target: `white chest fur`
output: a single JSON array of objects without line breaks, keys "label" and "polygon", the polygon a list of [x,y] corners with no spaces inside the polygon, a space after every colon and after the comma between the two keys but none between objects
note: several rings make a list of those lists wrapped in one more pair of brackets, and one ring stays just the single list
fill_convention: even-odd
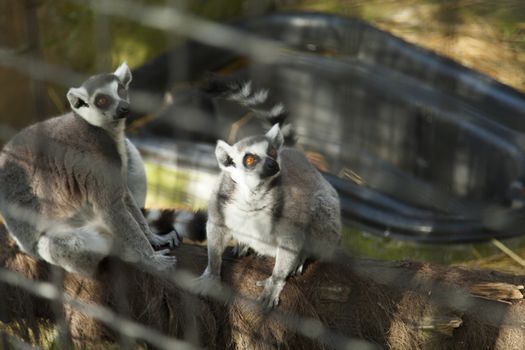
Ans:
[{"label": "white chest fur", "polygon": [[275,256],[276,252],[277,244],[275,237],[272,231],[273,227],[271,210],[266,208],[258,210],[234,203],[226,206],[224,212],[225,225],[228,227],[234,239],[239,242],[247,245],[260,254],[264,255]]}]

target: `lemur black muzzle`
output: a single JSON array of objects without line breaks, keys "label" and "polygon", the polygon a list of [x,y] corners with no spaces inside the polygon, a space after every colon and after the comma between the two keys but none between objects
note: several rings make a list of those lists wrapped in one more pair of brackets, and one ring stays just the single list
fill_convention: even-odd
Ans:
[{"label": "lemur black muzzle", "polygon": [[123,102],[119,102],[119,103],[116,110],[116,114],[117,118],[126,118],[130,113],[130,107],[128,102],[122,101]]},{"label": "lemur black muzzle", "polygon": [[275,175],[280,169],[279,165],[274,159],[270,158],[266,158],[264,164],[263,163],[262,177],[269,177]]}]

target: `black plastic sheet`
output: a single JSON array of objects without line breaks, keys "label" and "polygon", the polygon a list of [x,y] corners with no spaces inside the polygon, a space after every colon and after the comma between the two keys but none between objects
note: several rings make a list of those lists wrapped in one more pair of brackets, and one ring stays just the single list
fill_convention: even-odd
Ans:
[{"label": "black plastic sheet", "polygon": [[[426,242],[465,242],[522,234],[525,221],[520,194],[508,192],[524,176],[525,124],[525,99],[522,94],[488,77],[428,51],[410,44],[360,21],[331,15],[300,13],[287,13],[236,21],[233,26],[260,36],[276,40],[304,53],[304,57],[296,56],[269,64],[250,60],[229,73],[241,79],[252,80],[255,86],[269,89],[272,99],[283,102],[290,113],[290,119],[297,131],[301,145],[306,151],[320,154],[327,166],[327,177],[341,195],[342,213],[346,223],[383,235]],[[133,89],[157,94],[159,103],[166,91],[174,91],[175,102],[144,128],[145,133],[179,139],[190,139],[213,143],[217,138],[227,139],[229,127],[243,115],[242,111],[226,101],[212,101],[194,89],[172,89],[182,83],[196,81],[209,71],[219,70],[240,58],[235,52],[191,42],[167,53],[134,71]]]}]

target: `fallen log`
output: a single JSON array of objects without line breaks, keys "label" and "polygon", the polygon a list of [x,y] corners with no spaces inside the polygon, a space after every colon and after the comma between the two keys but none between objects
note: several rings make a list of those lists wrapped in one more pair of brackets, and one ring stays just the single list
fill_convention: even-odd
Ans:
[{"label": "fallen log", "polygon": [[[107,259],[98,277],[92,280],[65,273],[62,287],[70,295],[89,304],[104,305],[122,317],[138,322],[162,333],[201,347],[233,349],[283,349],[334,348],[351,345],[355,348],[365,348],[369,345],[394,349],[525,349],[525,308],[522,291],[525,276],[512,276],[491,271],[442,266],[415,262],[392,262],[352,259],[342,254],[334,263],[313,262],[308,264],[303,275],[291,278],[284,289],[277,313],[262,313],[243,298],[230,298],[230,302],[194,296],[176,283],[143,272],[117,259]],[[42,323],[52,324],[60,320],[60,311],[47,299],[34,296],[23,288],[2,282],[0,288],[0,318],[4,325],[10,325],[8,332],[28,341],[37,342]],[[129,344],[129,339],[123,338],[110,326],[93,318],[69,303],[63,307],[69,336],[76,345],[91,348],[104,347],[109,343]],[[273,265],[273,259],[254,256],[237,259],[226,256],[223,271],[223,281],[242,297],[255,298],[261,291],[254,283],[270,275]],[[17,272],[34,281],[49,281],[54,277],[48,264],[36,261],[19,251],[15,243],[2,230],[0,238],[5,244],[0,245],[0,267]],[[207,264],[205,247],[185,244],[175,252],[179,261],[175,275],[183,275],[184,271],[199,275]]]}]

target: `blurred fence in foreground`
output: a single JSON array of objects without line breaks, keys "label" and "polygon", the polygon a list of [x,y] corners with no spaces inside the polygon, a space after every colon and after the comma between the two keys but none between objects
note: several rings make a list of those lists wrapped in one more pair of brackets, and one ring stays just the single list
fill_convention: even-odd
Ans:
[{"label": "blurred fence in foreground", "polygon": [[[356,184],[360,182],[388,188],[391,194],[402,194],[418,205],[426,204],[437,209],[440,215],[452,210],[463,217],[482,217],[484,226],[500,228],[511,222],[511,229],[521,229],[524,215],[522,211],[506,212],[506,186],[519,179],[524,164],[507,162],[504,169],[494,169],[505,173],[507,182],[495,190],[486,189],[487,197],[477,198],[480,183],[492,177],[501,178],[491,173],[491,164],[482,164],[482,157],[475,157],[476,149],[469,149],[455,154],[456,159],[433,159],[431,154],[425,159],[425,139],[418,144],[405,143],[408,138],[394,132],[402,129],[404,120],[389,118],[396,106],[376,109],[386,121],[385,128],[376,130],[364,120],[351,125],[362,132],[361,138],[347,145],[344,133],[338,130],[338,142],[330,143],[320,154],[319,165],[332,166],[331,172],[339,176],[335,181],[351,181]],[[174,36],[190,39],[203,44],[231,51],[254,63],[253,76],[268,80],[278,75],[263,68],[274,66],[286,70],[290,62],[320,71],[318,76],[335,75],[347,68],[348,62],[333,61],[321,67],[319,57],[330,58],[335,52],[293,46],[202,18],[184,10],[186,4],[146,5],[133,1],[99,1],[85,2],[73,1],[74,5],[89,8],[95,19],[94,36],[96,50],[101,52],[101,68],[108,68],[111,45],[111,38],[106,31],[111,23],[126,20],[138,26],[150,27]],[[38,332],[50,333],[50,343],[62,347],[68,347],[68,321],[64,316],[63,305],[101,322],[120,335],[118,347],[135,348],[134,340],[141,340],[155,347],[165,349],[183,349],[200,347],[192,323],[185,325],[185,339],[170,337],[148,326],[123,317],[109,308],[88,303],[63,290],[63,271],[52,269],[51,282],[39,282],[3,268],[0,272],[0,281],[52,302],[55,325],[45,327],[40,325],[29,331],[36,338]],[[34,99],[16,101],[16,103],[35,103],[35,120],[45,119],[44,82],[66,87],[77,86],[88,76],[68,68],[47,63],[45,59],[34,53],[21,52],[16,48],[5,46],[0,48],[0,66],[30,77],[33,85]],[[330,127],[330,107],[337,102],[337,91],[344,92],[352,87],[340,76],[338,85],[328,94],[316,93],[323,82],[291,71],[288,81],[274,81],[273,92],[295,91],[297,95],[287,95],[291,105],[293,98],[311,99],[317,103],[314,111],[294,109],[308,115],[322,116],[321,121]],[[269,317],[278,319],[287,327],[286,331],[317,341],[319,345],[341,349],[362,349],[375,348],[376,344],[345,336],[331,329],[316,319],[274,311]],[[392,92],[387,100],[412,82],[396,78],[391,71],[373,72],[362,62],[349,60],[357,71],[365,72],[380,85],[385,83]],[[425,132],[425,120],[433,119],[433,104],[446,104],[454,99],[447,96],[427,94],[423,86],[417,97],[422,114],[416,132]],[[472,302],[469,292],[429,284],[428,289],[434,293],[450,297],[448,307],[465,311],[479,305]],[[446,193],[431,180],[439,168],[427,171],[429,158],[441,164],[455,161],[459,165],[451,168],[452,187]],[[146,91],[134,91],[133,97],[137,115],[143,115],[159,109],[159,95]],[[351,161],[370,164],[359,175],[339,164],[326,164],[329,152],[351,153]],[[190,80],[190,61],[168,61],[171,77],[166,77],[168,91],[184,77]],[[213,290],[208,297],[219,303],[228,304],[235,295],[247,309],[252,308],[259,312],[255,303],[236,294],[226,285]],[[303,147],[316,148],[309,143],[321,143],[331,137],[315,131],[318,126],[311,122],[299,126],[299,136],[303,138]],[[396,166],[406,161],[407,154],[390,155],[393,149],[416,150],[412,181],[408,187],[405,176],[398,172]],[[6,324],[2,331],[2,347],[29,349],[36,347],[14,336],[16,326]],[[191,291],[192,282],[198,275],[181,267],[174,276],[158,276],[168,279],[182,290]],[[36,5],[27,0],[29,46],[38,47],[38,30],[30,26]],[[509,134],[505,127],[501,127],[500,136],[514,137],[518,145],[525,147],[522,131]],[[0,139],[5,142],[15,134],[15,128],[0,124]],[[449,113],[441,137],[451,131],[447,127],[455,117],[468,115],[459,109]],[[443,148],[449,143],[460,144],[469,134],[463,131],[453,135],[455,139],[443,139]],[[468,171],[486,166],[488,170],[480,174],[480,179],[471,177]],[[374,279],[374,270],[355,268],[365,278]],[[245,12],[252,14],[257,6],[256,1],[249,1],[245,3]],[[518,319],[509,326],[523,333],[523,321]],[[389,161],[366,154],[367,149],[375,149]],[[20,214],[31,220],[42,219],[24,211]],[[184,306],[189,314],[199,312],[192,310],[193,303]],[[360,113],[349,104],[347,114]],[[503,317],[492,326],[497,328],[503,325]],[[381,140],[374,136],[379,133],[389,134]],[[472,133],[481,135],[485,131],[481,127]],[[474,164],[468,170],[461,165],[469,162]],[[61,97],[52,102],[63,107]],[[476,96],[471,90],[465,93],[475,100]],[[406,61],[400,60],[398,68],[402,69]],[[366,103],[375,104],[374,98],[369,98]],[[344,40],[359,42],[359,37]],[[425,137],[437,137],[431,131]],[[422,210],[427,217],[435,214]],[[285,84],[295,86],[287,90]],[[478,113],[474,110],[469,119]],[[151,192],[163,190],[152,188]],[[216,57],[208,57],[212,62]],[[365,94],[365,90],[355,92]]]}]

